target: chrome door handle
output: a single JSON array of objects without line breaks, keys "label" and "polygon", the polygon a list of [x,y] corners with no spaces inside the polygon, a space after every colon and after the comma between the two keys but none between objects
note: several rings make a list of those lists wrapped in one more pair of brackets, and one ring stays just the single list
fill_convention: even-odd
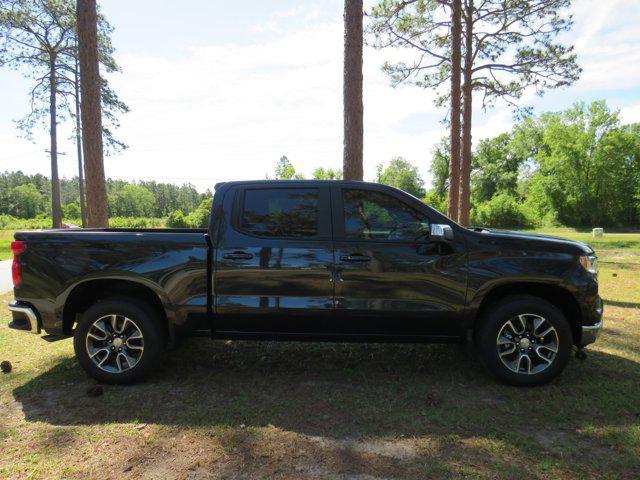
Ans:
[{"label": "chrome door handle", "polygon": [[350,255],[344,255],[340,257],[340,260],[346,262],[364,262],[369,261],[372,259],[370,257],[365,255],[359,254],[352,254]]},{"label": "chrome door handle", "polygon": [[234,260],[248,260],[253,258],[253,254],[245,252],[239,251],[235,251],[235,252],[228,254],[223,255],[223,259]]}]

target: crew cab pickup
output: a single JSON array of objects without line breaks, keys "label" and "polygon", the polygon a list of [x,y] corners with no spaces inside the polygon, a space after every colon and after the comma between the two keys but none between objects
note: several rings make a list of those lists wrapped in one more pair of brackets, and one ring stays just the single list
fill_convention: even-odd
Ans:
[{"label": "crew cab pickup", "polygon": [[206,335],[216,339],[420,342],[475,342],[480,359],[497,378],[512,384],[536,385],[550,380],[563,370],[574,347],[579,349],[595,341],[600,330],[603,306],[599,296],[595,252],[583,243],[545,236],[464,228],[411,195],[389,186],[351,181],[247,181],[216,184],[208,229],[88,229],[21,232],[15,233],[13,273],[15,301],[8,308],[14,313],[10,328],[46,334],[49,338],[73,336],[75,353],[82,368],[101,382],[126,383],[146,376],[179,334]]}]

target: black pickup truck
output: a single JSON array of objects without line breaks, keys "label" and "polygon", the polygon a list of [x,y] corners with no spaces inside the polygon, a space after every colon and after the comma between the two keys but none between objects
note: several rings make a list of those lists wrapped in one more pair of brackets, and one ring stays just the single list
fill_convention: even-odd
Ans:
[{"label": "black pickup truck", "polygon": [[603,306],[598,293],[596,258],[592,249],[581,243],[545,236],[463,228],[413,196],[384,185],[345,181],[248,181],[216,184],[208,230],[166,229],[147,230],[111,229],[55,230],[16,233],[12,246],[15,301],[8,306],[14,315],[9,327],[52,337],[73,336],[77,360],[88,373],[102,382],[127,383],[146,375],[179,334],[207,335],[215,339],[241,339],[418,342],[475,342],[479,356],[488,369],[500,379],[512,384],[531,385],[549,381],[563,370],[574,346],[579,349],[595,341],[600,330]]}]

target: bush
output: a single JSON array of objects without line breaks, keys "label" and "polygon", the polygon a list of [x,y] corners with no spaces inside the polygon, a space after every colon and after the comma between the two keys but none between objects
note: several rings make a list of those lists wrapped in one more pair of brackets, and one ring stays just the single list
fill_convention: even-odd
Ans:
[{"label": "bush", "polygon": [[500,193],[489,200],[478,205],[471,211],[471,223],[478,226],[508,228],[509,227],[518,227],[531,228],[536,226],[535,217],[531,209],[521,203],[514,197],[506,193]]},{"label": "bush", "polygon": [[125,218],[136,217],[144,217],[153,214],[154,207],[156,200],[153,194],[147,189],[138,185],[124,185],[122,188],[109,197],[109,206],[110,214],[121,215],[125,215]]},{"label": "bush", "polygon": [[142,229],[147,228],[164,228],[164,223],[163,219],[154,218],[136,217],[113,217],[109,219],[109,224],[110,228],[138,228]]},{"label": "bush", "polygon": [[0,229],[7,230],[19,230],[42,229],[52,228],[52,219],[49,217],[43,217],[39,216],[31,219],[22,219],[16,218],[10,215],[0,215]]},{"label": "bush", "polygon": [[[40,217],[32,219],[20,219],[7,215],[0,215],[0,230],[19,230],[42,229],[48,229],[52,228],[52,219],[49,217]],[[132,217],[114,217],[109,219],[109,224],[111,228],[164,228],[164,220],[156,218]],[[80,218],[69,218],[65,217],[62,223],[78,226],[82,225]]]},{"label": "bush", "polygon": [[176,210],[171,213],[167,219],[166,223],[167,227],[172,228],[187,228],[187,224],[185,218],[181,210]]},{"label": "bush", "polygon": [[209,223],[209,219],[211,208],[212,203],[212,199],[207,199],[202,202],[194,211],[190,213],[185,217],[185,221],[188,228],[207,228]]},{"label": "bush", "polygon": [[77,204],[72,202],[68,204],[63,207],[63,214],[65,218],[80,218],[81,216],[81,212],[80,208]]}]

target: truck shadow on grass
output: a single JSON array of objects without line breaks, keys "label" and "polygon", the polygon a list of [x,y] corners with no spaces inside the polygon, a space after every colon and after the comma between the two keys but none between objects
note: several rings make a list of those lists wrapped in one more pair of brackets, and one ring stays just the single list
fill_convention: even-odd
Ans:
[{"label": "truck shadow on grass", "polygon": [[[232,478],[240,471],[252,473],[255,478],[283,476],[288,471],[292,478],[307,478],[301,472],[328,477],[334,472],[366,473],[387,478],[448,478],[475,471],[499,478],[540,478],[535,472],[579,472],[586,478],[608,473],[621,478],[637,478],[640,473],[637,430],[640,417],[640,363],[593,350],[586,361],[571,360],[563,375],[551,384],[536,388],[517,388],[498,384],[479,366],[470,351],[458,346],[432,345],[337,344],[224,342],[193,338],[167,354],[161,367],[145,382],[128,386],[104,386],[104,395],[91,399],[85,391],[96,384],[68,357],[50,369],[13,390],[14,397],[21,405],[27,422],[41,422],[65,429],[57,434],[69,436],[67,448],[56,438],[57,451],[78,448],[72,433],[78,426],[100,432],[111,424],[150,424],[158,426],[153,442],[126,455],[134,465],[139,459],[141,471],[131,470],[132,476],[192,461],[202,466],[205,478],[212,470]],[[200,452],[210,452],[209,457],[193,453],[194,445],[188,442],[171,443],[172,438],[195,438]]]},{"label": "truck shadow on grass", "polygon": [[89,398],[85,390],[96,383],[87,378],[72,358],[65,359],[53,368],[13,390],[15,399],[21,403],[26,419],[56,425],[84,425],[137,422],[175,426],[234,427],[241,425],[260,427],[269,425],[303,434],[339,438],[367,435],[386,436],[413,436],[426,434],[497,435],[513,432],[543,434],[547,428],[575,430],[585,427],[636,425],[640,416],[640,364],[617,356],[592,351],[583,363],[573,358],[562,376],[547,386],[535,388],[516,388],[499,384],[485,373],[470,351],[459,346],[419,345],[230,342],[190,339],[166,355],[163,364],[147,381],[128,386],[104,386],[104,396]]}]

